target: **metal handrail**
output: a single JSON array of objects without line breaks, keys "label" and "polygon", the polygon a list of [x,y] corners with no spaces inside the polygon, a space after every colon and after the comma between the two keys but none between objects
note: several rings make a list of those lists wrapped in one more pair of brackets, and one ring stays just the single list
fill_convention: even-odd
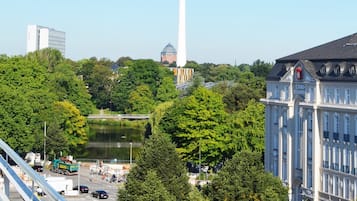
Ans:
[{"label": "metal handrail", "polygon": [[3,172],[6,176],[11,182],[11,183],[16,184],[15,187],[22,197],[23,198],[26,200],[39,201],[39,200],[29,188],[18,176],[15,172],[3,157],[3,156],[0,155],[0,167],[3,171]]},{"label": "metal handrail", "polygon": [[46,194],[48,196],[52,199],[50,200],[59,201],[65,201],[64,197],[63,197],[52,187],[45,181],[44,177],[41,176],[34,171],[17,153],[12,149],[1,139],[0,140],[0,148],[4,150],[8,156],[10,156],[13,161],[33,180],[39,185],[39,186]]}]

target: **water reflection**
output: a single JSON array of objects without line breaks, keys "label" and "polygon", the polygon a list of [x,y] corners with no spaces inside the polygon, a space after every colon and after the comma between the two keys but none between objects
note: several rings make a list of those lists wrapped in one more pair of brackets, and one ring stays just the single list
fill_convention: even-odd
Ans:
[{"label": "water reflection", "polygon": [[130,159],[130,143],[132,143],[133,160],[135,160],[140,148],[141,148],[144,137],[145,130],[144,128],[140,128],[117,125],[106,125],[90,124],[89,141],[86,149],[86,153],[82,158],[92,159],[111,160],[116,159],[120,162],[128,162]]}]

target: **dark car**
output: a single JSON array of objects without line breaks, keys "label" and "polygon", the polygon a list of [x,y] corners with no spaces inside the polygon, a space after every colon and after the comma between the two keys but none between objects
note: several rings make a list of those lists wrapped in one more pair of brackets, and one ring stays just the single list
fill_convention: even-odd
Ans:
[{"label": "dark car", "polygon": [[97,190],[93,192],[92,191],[92,196],[96,198],[103,199],[107,199],[109,197],[106,191],[102,190]]},{"label": "dark car", "polygon": [[33,169],[37,171],[38,172],[43,172],[43,166],[36,165],[32,167],[34,168]]},{"label": "dark car", "polygon": [[[89,192],[89,188],[87,186],[81,185],[80,186],[80,192],[83,193],[88,193]],[[73,190],[78,190],[78,186],[74,186],[76,187],[73,187]]]}]

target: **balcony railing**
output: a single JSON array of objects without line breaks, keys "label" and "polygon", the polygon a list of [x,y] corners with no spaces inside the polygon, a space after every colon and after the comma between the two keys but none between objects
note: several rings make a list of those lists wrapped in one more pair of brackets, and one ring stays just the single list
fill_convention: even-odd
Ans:
[{"label": "balcony railing", "polygon": [[350,169],[349,166],[345,165],[343,165],[342,168],[342,172],[349,174],[350,173]]},{"label": "balcony railing", "polygon": [[337,171],[339,171],[339,164],[337,163],[331,163],[331,169]]}]

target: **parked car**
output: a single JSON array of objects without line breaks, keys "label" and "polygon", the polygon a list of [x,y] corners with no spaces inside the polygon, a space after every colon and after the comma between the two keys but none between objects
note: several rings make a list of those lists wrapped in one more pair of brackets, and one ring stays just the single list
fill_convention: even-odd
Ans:
[{"label": "parked car", "polygon": [[109,196],[106,191],[102,190],[97,190],[93,192],[92,191],[92,196],[96,198],[103,199],[108,199]]},{"label": "parked car", "polygon": [[[81,185],[80,186],[80,192],[83,193],[88,193],[89,192],[89,188],[87,186]],[[73,190],[78,190],[78,186],[74,186],[76,187],[73,187]]]}]

